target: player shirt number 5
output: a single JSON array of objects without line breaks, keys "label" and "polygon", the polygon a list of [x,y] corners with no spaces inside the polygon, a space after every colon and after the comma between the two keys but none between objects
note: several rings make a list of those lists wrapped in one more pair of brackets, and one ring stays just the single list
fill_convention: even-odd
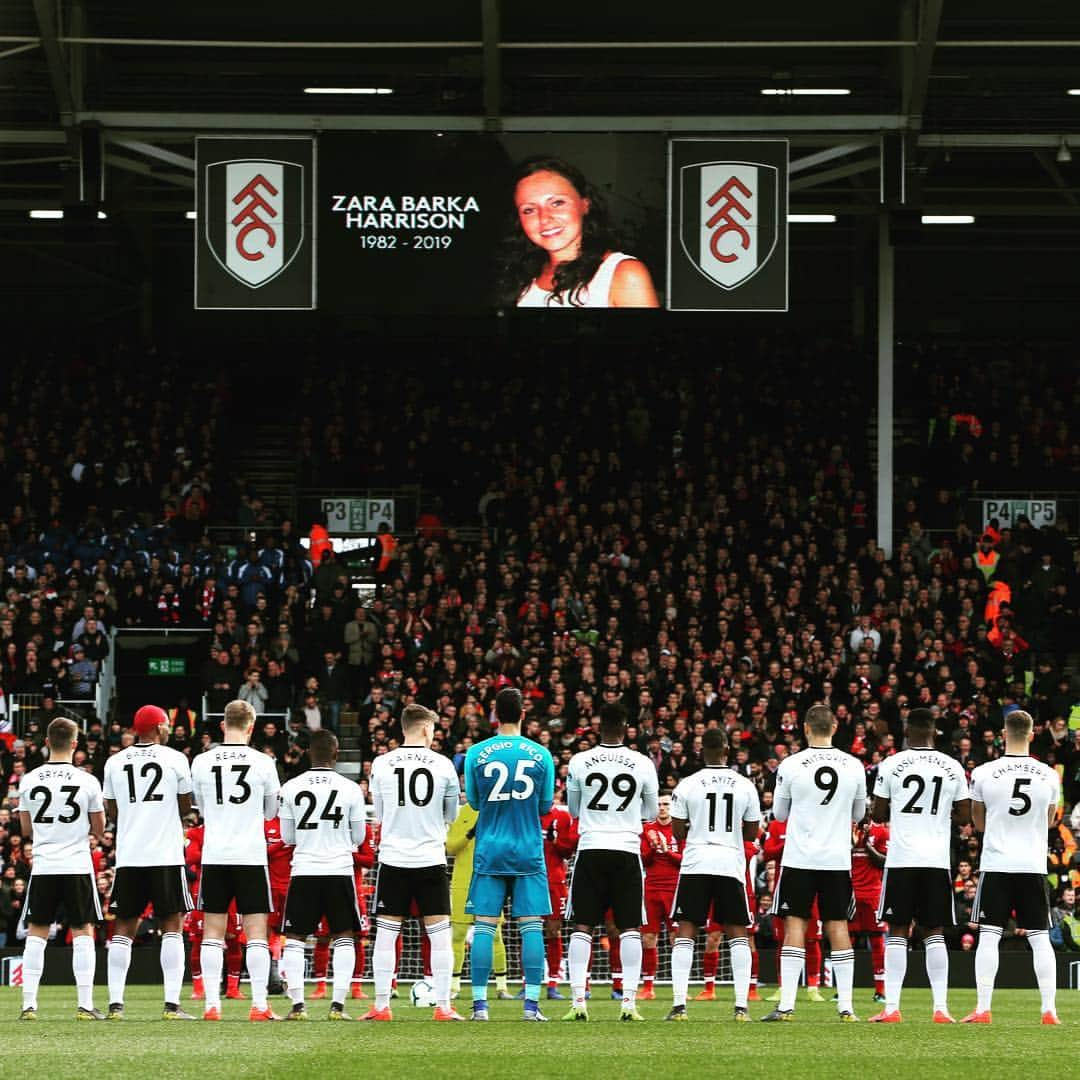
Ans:
[{"label": "player shirt number 5", "polygon": [[1055,770],[1031,757],[1007,755],[979,766],[971,774],[971,798],[985,806],[985,829],[980,871],[1046,874],[1047,825],[1050,808],[1059,802],[1060,780]]}]

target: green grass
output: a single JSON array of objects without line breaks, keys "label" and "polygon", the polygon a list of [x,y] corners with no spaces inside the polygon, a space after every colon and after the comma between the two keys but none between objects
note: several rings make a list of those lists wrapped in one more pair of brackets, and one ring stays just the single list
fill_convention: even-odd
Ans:
[{"label": "green grass", "polygon": [[[52,1080],[97,1078],[153,1080],[264,1077],[317,1079],[336,1076],[423,1077],[433,1080],[478,1080],[493,1075],[522,1078],[707,1077],[724,1073],[763,1080],[896,1075],[957,1080],[961,1077],[1004,1078],[1074,1072],[1080,1049],[1080,994],[1061,990],[1058,1003],[1063,1027],[1040,1027],[1036,991],[1000,991],[995,995],[992,1027],[936,1026],[931,1024],[928,991],[912,990],[903,995],[904,1024],[886,1027],[840,1024],[832,1004],[813,1005],[800,999],[792,1025],[737,1025],[731,1021],[731,991],[723,988],[717,1003],[690,1003],[690,1024],[664,1025],[670,991],[658,987],[659,1000],[639,1006],[649,1024],[617,1024],[618,1004],[605,999],[592,1002],[589,1024],[559,1024],[564,1002],[543,1003],[553,1023],[527,1026],[520,1022],[521,1003],[491,1001],[491,1024],[434,1024],[423,1011],[397,1000],[393,1025],[325,1023],[326,1002],[309,1002],[313,1023],[256,1025],[246,1022],[248,1002],[226,1002],[222,1024],[164,1024],[159,988],[131,987],[124,1024],[74,1022],[74,988],[48,987],[41,991],[37,1023],[19,1023],[20,991],[0,989],[0,1077],[34,1073]],[[949,1000],[958,1018],[974,1007],[974,991],[957,990]],[[876,1010],[866,989],[856,991],[856,1007],[864,1020]],[[96,1004],[105,1007],[105,987],[96,987]],[[755,1019],[772,1006],[752,1004]],[[355,1016],[368,1002],[349,1002]],[[285,998],[276,998],[277,1011],[286,1011]]]}]

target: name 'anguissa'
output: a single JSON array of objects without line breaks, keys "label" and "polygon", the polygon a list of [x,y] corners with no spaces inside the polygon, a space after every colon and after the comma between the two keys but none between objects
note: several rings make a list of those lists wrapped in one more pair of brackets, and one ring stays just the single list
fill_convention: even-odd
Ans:
[{"label": "name 'anguissa'", "polygon": [[338,194],[332,196],[331,211],[344,214],[346,228],[392,230],[465,229],[468,213],[478,213],[480,208],[476,197],[471,195],[406,195]]}]

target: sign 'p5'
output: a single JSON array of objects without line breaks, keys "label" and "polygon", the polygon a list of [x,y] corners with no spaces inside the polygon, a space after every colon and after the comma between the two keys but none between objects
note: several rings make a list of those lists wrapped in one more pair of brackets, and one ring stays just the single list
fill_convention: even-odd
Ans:
[{"label": "sign 'p5'", "polygon": [[788,307],[787,194],[788,144],[786,140],[687,139],[672,139],[669,144],[668,307],[672,310],[786,311]]},{"label": "sign 'p5'", "polygon": [[195,232],[195,308],[200,309],[310,309],[315,307],[315,144],[313,138],[236,137],[201,137],[196,140],[197,198]]}]

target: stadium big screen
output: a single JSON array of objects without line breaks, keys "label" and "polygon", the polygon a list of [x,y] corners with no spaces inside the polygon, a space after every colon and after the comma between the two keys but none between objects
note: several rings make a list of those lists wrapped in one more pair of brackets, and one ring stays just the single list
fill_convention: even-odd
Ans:
[{"label": "stadium big screen", "polygon": [[669,139],[661,134],[475,134],[388,132],[260,139],[210,137],[198,139],[200,227],[197,231],[196,306],[202,308],[317,308],[338,313],[477,313],[499,309],[661,308],[681,310],[787,310],[787,142],[780,140]]}]

